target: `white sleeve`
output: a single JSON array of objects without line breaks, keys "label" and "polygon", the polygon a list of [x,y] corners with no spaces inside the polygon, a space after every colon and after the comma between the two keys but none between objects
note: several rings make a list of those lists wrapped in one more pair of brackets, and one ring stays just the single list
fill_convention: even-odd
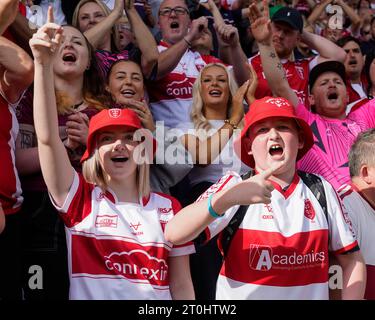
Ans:
[{"label": "white sleeve", "polygon": [[77,192],[80,185],[80,181],[78,173],[74,170],[74,177],[73,182],[70,188],[66,198],[62,206],[60,207],[56,204],[53,198],[49,192],[49,195],[51,202],[55,208],[58,212],[63,214],[67,213],[70,206]]},{"label": "white sleeve", "polygon": [[[204,193],[197,199],[197,202],[208,198],[212,194],[216,193],[222,190],[225,190],[233,186],[242,181],[241,177],[238,173],[230,171],[217,182],[217,183],[213,185]],[[225,228],[239,208],[239,204],[228,209],[222,217],[216,219],[207,227],[205,231],[206,235],[206,241],[212,238],[222,231]]]},{"label": "white sleeve", "polygon": [[353,249],[358,246],[352,226],[352,223],[347,212],[346,211],[333,188],[326,180],[322,179],[324,186],[326,195],[327,203],[329,225],[329,229],[330,243],[329,249],[336,254],[344,253]]},{"label": "white sleeve", "polygon": [[312,59],[309,61],[309,71],[311,71],[318,63],[319,55],[316,56]]},{"label": "white sleeve", "polygon": [[358,212],[357,212],[359,208],[355,205],[358,205],[353,201],[352,201],[351,197],[346,197],[342,200],[342,203],[345,213],[346,211],[348,215],[351,223],[351,227],[353,228],[353,231],[356,236],[357,240],[358,239],[358,235],[359,229],[358,231],[359,225],[358,216]]}]

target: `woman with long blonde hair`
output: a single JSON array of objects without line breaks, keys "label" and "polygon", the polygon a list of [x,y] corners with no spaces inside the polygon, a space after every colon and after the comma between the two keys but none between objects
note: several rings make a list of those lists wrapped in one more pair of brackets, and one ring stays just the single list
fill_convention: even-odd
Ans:
[{"label": "woman with long blonde hair", "polygon": [[[249,104],[254,100],[254,94],[257,84],[257,80],[254,70],[251,68],[251,78],[238,89],[229,69],[221,63],[209,64],[203,68],[193,86],[193,102],[191,114],[192,123],[188,125],[184,135],[180,137],[181,141],[192,156],[194,167],[187,176],[191,191],[184,193],[189,195],[185,204],[190,204],[201,194],[213,184],[227,171],[236,171],[241,174],[247,172],[250,168],[241,164],[241,160],[235,154],[233,148],[233,138],[240,130],[242,123],[244,112],[243,100],[246,99]],[[216,244],[215,237],[207,246],[198,249],[196,254],[191,256],[190,260],[193,280],[197,299],[214,299],[216,281],[221,265],[221,256]]]}]

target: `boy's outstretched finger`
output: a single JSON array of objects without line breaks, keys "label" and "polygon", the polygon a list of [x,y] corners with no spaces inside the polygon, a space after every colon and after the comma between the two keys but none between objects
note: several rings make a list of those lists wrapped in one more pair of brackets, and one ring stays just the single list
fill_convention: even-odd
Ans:
[{"label": "boy's outstretched finger", "polygon": [[264,171],[259,174],[266,180],[269,178],[278,170],[283,166],[285,162],[283,161],[282,161],[278,163]]}]

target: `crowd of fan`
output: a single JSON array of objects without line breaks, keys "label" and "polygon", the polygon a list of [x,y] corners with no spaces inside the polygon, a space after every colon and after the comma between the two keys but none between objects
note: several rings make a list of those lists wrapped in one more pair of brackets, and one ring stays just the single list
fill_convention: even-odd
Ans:
[{"label": "crowd of fan", "polygon": [[[29,1],[1,0],[0,8],[0,155],[3,163],[0,175],[0,299],[50,300],[82,299],[216,299],[323,299],[328,298],[328,265],[337,263],[344,269],[344,287],[342,293],[332,293],[332,297],[375,299],[375,248],[372,244],[375,225],[375,97],[375,0],[295,0],[291,1],[207,0],[83,0]],[[267,192],[281,192],[287,199],[293,191],[295,169],[317,175],[323,180],[329,211],[326,225],[329,241],[324,262],[311,272],[305,267],[300,279],[266,265],[253,267],[252,249],[246,248],[248,256],[233,250],[223,257],[219,234],[234,214],[220,199],[220,192],[241,184],[243,174],[255,169],[255,181],[267,189],[267,178],[278,176],[279,167],[268,172],[267,165],[280,160],[291,163],[292,180],[285,185],[276,178]],[[121,201],[114,184],[108,184],[104,162],[90,164],[96,174],[88,169],[95,148],[100,149],[103,110],[132,116],[132,128],[144,127],[151,135],[146,137],[154,142],[154,156],[147,169],[137,167],[137,183],[122,186],[128,194]],[[100,222],[96,215],[91,226],[82,225],[92,207],[113,190],[116,205],[135,202],[142,208],[125,210],[127,229],[123,239],[108,231],[108,244],[100,243],[113,222]],[[153,269],[139,257],[123,261],[123,269],[116,269],[111,250],[145,250],[145,244],[159,241],[170,251],[168,280],[151,276]],[[288,240],[288,224],[294,225],[293,234],[312,233],[313,227],[297,227],[285,217],[277,218],[275,206],[270,219],[281,219],[278,236],[263,239],[275,254],[280,246],[289,249],[296,244]],[[143,216],[148,205],[142,204],[152,192],[158,235],[146,241],[138,229],[142,224],[149,234],[154,227]],[[91,199],[90,210],[75,197],[86,197],[79,181],[83,177],[104,192]],[[252,148],[259,147],[260,130],[270,131],[269,158],[261,159]],[[43,285],[31,284],[31,266],[41,266]],[[289,150],[285,132],[298,132],[299,145]],[[303,192],[297,198],[304,201],[304,215],[314,222],[315,212],[325,212],[319,208],[309,217],[306,201],[310,201]],[[56,132],[64,148],[49,158]],[[65,165],[60,164],[66,153],[75,174],[69,181]],[[245,216],[244,224],[262,239],[259,220],[254,227]],[[126,264],[150,268],[136,275],[136,268],[124,277]],[[248,203],[254,216],[257,203],[269,203],[263,197]],[[321,247],[299,247],[301,255]],[[312,234],[307,242],[322,243]],[[268,278],[263,267],[276,273]],[[284,118],[294,118],[297,124],[291,125]],[[115,166],[128,161],[117,157]],[[129,284],[113,283],[119,277]],[[83,212],[70,213],[74,205]],[[287,234],[280,243],[275,242],[281,234]],[[94,237],[98,243],[84,242]],[[106,265],[105,272],[95,263]],[[45,106],[57,109],[51,114]],[[105,232],[95,230],[104,224]],[[245,205],[238,199],[231,204]],[[241,270],[239,260],[248,267]]]}]

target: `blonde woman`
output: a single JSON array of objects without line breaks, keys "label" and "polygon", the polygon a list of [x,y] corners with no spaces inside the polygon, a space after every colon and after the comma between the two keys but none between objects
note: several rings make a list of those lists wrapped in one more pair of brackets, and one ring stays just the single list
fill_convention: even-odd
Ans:
[{"label": "blonde woman", "polygon": [[[203,68],[193,86],[193,101],[191,115],[192,123],[186,125],[182,130],[186,133],[180,137],[181,141],[192,157],[195,167],[190,171],[189,176],[190,185],[194,189],[202,189],[199,185],[204,184],[203,190],[211,184],[215,183],[222,173],[230,169],[242,170],[235,164],[241,164],[240,160],[234,155],[232,148],[232,138],[237,128],[241,129],[244,110],[243,101],[245,97],[250,103],[254,99],[253,94],[257,84],[256,78],[253,73],[251,79],[245,83],[237,90],[237,86],[232,75],[224,65],[219,63],[212,63]],[[249,168],[243,168],[242,172],[246,172]],[[198,193],[193,192],[191,193],[198,196],[200,194],[198,190]]]},{"label": "blonde woman", "polygon": [[[148,143],[155,147],[152,135],[146,131],[146,139],[142,143],[136,138],[137,130],[142,128],[140,120],[135,112],[129,109],[115,109],[103,110],[90,120],[87,142],[87,149],[81,160],[83,164],[83,175],[78,174],[72,167],[58,132],[56,101],[53,91],[53,57],[59,46],[63,31],[61,27],[53,23],[53,15],[50,9],[48,22],[33,37],[30,44],[35,59],[34,98],[34,114],[41,168],[51,198],[65,224],[69,255],[70,299],[194,299],[187,256],[195,249],[189,244],[173,248],[164,238],[163,232],[165,223],[179,210],[180,206],[176,200],[165,195],[149,192],[149,163],[140,160],[139,152],[143,145]],[[146,148],[146,155],[152,156],[151,148]]]},{"label": "blonde woman", "polygon": [[[133,0],[126,1],[122,0],[115,0],[114,8],[111,12],[101,0],[81,0],[76,7],[73,17],[72,24],[85,34],[91,44],[96,50],[96,55],[98,59],[103,76],[106,77],[108,71],[112,63],[119,59],[127,59],[139,60],[141,65],[143,74],[147,78],[151,78],[157,74],[157,66],[158,52],[156,42],[151,33],[135,9]],[[120,51],[121,44],[119,31],[117,25],[123,20],[124,8],[137,44],[137,48],[132,45]]]},{"label": "blonde woman", "polygon": [[[194,167],[187,176],[192,190],[184,193],[189,195],[186,204],[192,203],[202,193],[218,180],[226,171],[232,170],[241,174],[250,170],[246,165],[242,165],[240,160],[233,151],[233,138],[237,128],[241,129],[244,110],[243,102],[244,98],[250,103],[254,100],[253,96],[257,85],[257,79],[253,70],[251,68],[251,79],[244,83],[238,90],[231,74],[223,64],[215,63],[206,65],[202,70],[193,86],[193,102],[191,114],[192,123],[185,128],[185,133],[180,139],[191,155],[194,162]],[[198,249],[196,254],[191,256],[191,267],[196,297],[205,300],[215,298],[215,289],[217,277],[221,266],[221,256],[216,244],[216,237],[209,244]]]}]

